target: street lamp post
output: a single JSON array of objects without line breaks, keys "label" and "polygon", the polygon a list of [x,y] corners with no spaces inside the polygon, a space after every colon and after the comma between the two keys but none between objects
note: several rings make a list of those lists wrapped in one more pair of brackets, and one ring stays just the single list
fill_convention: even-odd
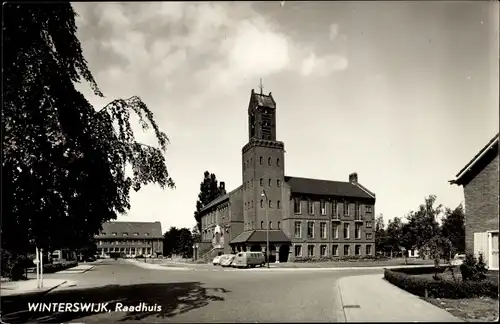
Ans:
[{"label": "street lamp post", "polygon": [[262,189],[261,197],[265,197],[265,205],[266,225],[266,255],[267,267],[269,268],[270,249],[269,246],[269,229],[268,210],[268,198],[266,193],[264,189]]}]

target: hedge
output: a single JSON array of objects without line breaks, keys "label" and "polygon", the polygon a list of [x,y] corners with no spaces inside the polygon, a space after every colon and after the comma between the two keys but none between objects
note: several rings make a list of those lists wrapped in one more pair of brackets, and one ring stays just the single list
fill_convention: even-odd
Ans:
[{"label": "hedge", "polygon": [[498,284],[490,280],[474,281],[464,281],[442,280],[438,281],[431,278],[423,277],[418,277],[407,273],[407,269],[391,269],[393,270],[385,269],[384,274],[385,279],[392,284],[413,294],[423,297],[444,298],[457,299],[461,298],[486,297],[497,299],[499,295]]},{"label": "hedge", "polygon": [[46,273],[53,273],[71,268],[76,266],[79,264],[75,261],[71,261],[67,262],[63,262],[50,264],[44,264],[43,267],[43,272]]},{"label": "hedge", "polygon": [[423,274],[438,273],[442,273],[449,268],[451,267],[449,266],[441,266],[436,269],[434,266],[427,266],[423,267],[414,267],[402,268],[398,268],[390,269],[395,272],[404,273],[410,275],[418,275]]},{"label": "hedge", "polygon": [[302,262],[318,262],[339,261],[368,261],[385,260],[389,259],[387,257],[371,256],[343,256],[339,257],[297,257],[293,262],[301,263]]}]

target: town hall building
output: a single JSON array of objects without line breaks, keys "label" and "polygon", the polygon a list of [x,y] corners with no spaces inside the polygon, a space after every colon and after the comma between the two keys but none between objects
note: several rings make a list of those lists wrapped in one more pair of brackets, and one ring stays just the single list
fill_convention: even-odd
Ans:
[{"label": "town hall building", "polygon": [[224,181],[220,183],[223,194],[211,202],[200,211],[202,227],[202,244],[212,244],[212,253],[232,253],[240,251],[265,251],[267,233],[269,229],[270,260],[284,262],[306,257],[363,256],[375,254],[375,235],[374,230],[375,194],[360,184],[357,173],[353,173],[346,177],[346,181],[335,181],[286,176],[284,172],[285,158],[285,150],[284,143],[276,139],[276,103],[271,93],[267,95],[255,93],[252,89],[248,109],[248,143],[242,147],[242,185],[226,194]]}]

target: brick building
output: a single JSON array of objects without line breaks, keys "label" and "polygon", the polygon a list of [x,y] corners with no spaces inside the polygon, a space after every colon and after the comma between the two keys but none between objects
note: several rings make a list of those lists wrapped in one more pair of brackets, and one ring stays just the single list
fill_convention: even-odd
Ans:
[{"label": "brick building", "polygon": [[119,252],[123,253],[128,257],[133,257],[141,255],[151,256],[155,256],[163,253],[163,236],[160,222],[107,222],[102,225],[102,230],[95,238],[97,244],[98,254],[103,257],[109,257],[111,252]]},{"label": "brick building", "polygon": [[375,255],[374,215],[375,195],[360,184],[356,173],[350,174],[346,181],[333,181],[284,176],[285,154],[284,143],[276,140],[276,103],[271,95],[257,94],[252,89],[248,110],[249,141],[242,149],[242,185],[226,194],[224,182],[220,184],[224,193],[201,210],[202,242],[211,243],[215,250],[227,253],[245,250],[266,250],[266,233],[269,226],[270,258],[284,262],[305,256],[318,257],[356,255]]},{"label": "brick building", "polygon": [[477,254],[482,253],[490,269],[498,269],[499,223],[499,147],[499,135],[497,134],[486,146],[482,148],[476,156],[468,163],[462,169],[450,183],[463,186],[464,191],[465,209],[465,228],[466,252]]}]

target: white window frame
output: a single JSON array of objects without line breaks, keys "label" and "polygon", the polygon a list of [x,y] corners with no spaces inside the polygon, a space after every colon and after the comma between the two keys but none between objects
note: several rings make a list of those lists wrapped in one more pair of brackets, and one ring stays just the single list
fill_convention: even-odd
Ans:
[{"label": "white window frame", "polygon": [[332,222],[332,232],[335,225],[336,229],[334,232],[333,238],[336,239],[340,238],[339,237],[339,224],[334,222]]},{"label": "white window frame", "polygon": [[[294,256],[297,257],[302,257],[302,245],[298,244],[296,245],[294,245]],[[299,254],[297,254],[297,247],[299,247]]]},{"label": "white window frame", "polygon": [[355,223],[355,239],[361,239],[361,224],[359,223]]},{"label": "white window frame", "polygon": [[365,213],[372,213],[372,206],[370,205],[365,205]]},{"label": "white window frame", "polygon": [[[344,223],[343,226],[343,238],[346,239],[350,239],[350,224],[348,223]],[[347,224],[347,237],[345,234],[345,230]]]},{"label": "white window frame", "polygon": [[[362,248],[360,244],[356,244],[355,247],[354,255],[357,256],[361,255],[361,250]],[[359,253],[356,253],[356,249],[359,248]]]},{"label": "white window frame", "polygon": [[[307,221],[307,239],[314,239],[315,235],[315,231],[314,228],[315,222],[313,221]],[[309,224],[312,224],[312,232],[311,237],[309,234]]]},{"label": "white window frame", "polygon": [[[332,256],[339,256],[339,245],[337,244],[333,244],[332,247]],[[336,252],[335,250],[336,247]]]},{"label": "white window frame", "polygon": [[[294,224],[294,238],[301,239],[302,237],[302,222],[300,221],[295,221]],[[299,236],[296,235],[297,224],[299,224]]]},{"label": "white window frame", "polygon": [[366,239],[371,240],[373,239],[373,233],[369,232],[371,233],[365,233]]},{"label": "white window frame", "polygon": [[350,216],[350,203],[348,201],[344,201],[344,215],[346,216]]},{"label": "white window frame", "polygon": [[[314,250],[315,246],[313,245],[307,245],[307,256],[310,257],[314,257]],[[312,248],[312,252],[311,254],[309,253],[311,246]]]},{"label": "white window frame", "polygon": [[308,199],[307,202],[308,214],[310,215],[314,215],[314,201],[312,199]]},{"label": "white window frame", "polygon": [[[372,245],[369,244],[365,246],[365,251],[366,255],[372,255]],[[368,253],[368,249],[369,247],[370,251]]]},{"label": "white window frame", "polygon": [[321,215],[326,215],[326,201],[322,199],[321,201],[320,199],[320,211]]},{"label": "white window frame", "polygon": [[[299,197],[294,197],[294,207],[293,205],[294,214],[301,214],[302,199]],[[298,208],[299,206],[298,210],[299,209],[298,212],[295,210],[295,206],[297,202],[298,204]]]},{"label": "white window frame", "polygon": [[320,238],[322,239],[326,239],[327,237],[327,223],[325,222],[320,222]]},{"label": "white window frame", "polygon": [[[326,245],[320,245],[320,255],[321,257],[325,257],[328,256],[328,246]],[[323,252],[322,250],[324,249],[324,253],[321,252]]]},{"label": "white window frame", "polygon": [[[351,255],[350,250],[350,245],[346,244],[342,247],[344,248],[343,253],[344,251],[343,255],[345,256],[349,256]],[[346,249],[347,246],[347,254],[344,252],[346,252],[345,248]]]}]

